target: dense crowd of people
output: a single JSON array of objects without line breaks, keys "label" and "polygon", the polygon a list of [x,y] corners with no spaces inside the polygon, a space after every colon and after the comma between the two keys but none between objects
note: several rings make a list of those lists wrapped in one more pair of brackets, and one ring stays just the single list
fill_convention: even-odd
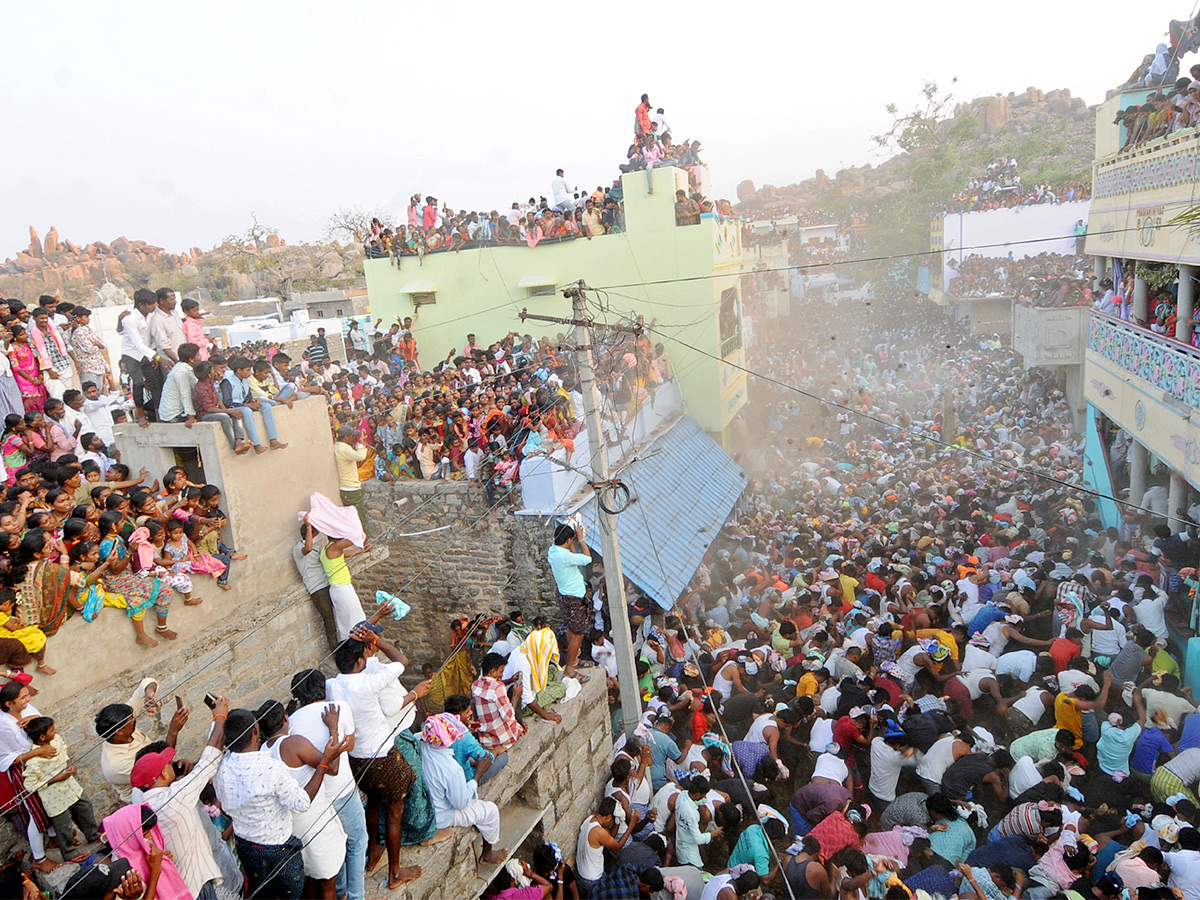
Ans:
[{"label": "dense crowd of people", "polygon": [[[1189,72],[1190,77],[1176,78],[1172,74],[1169,78],[1155,81],[1156,90],[1140,104],[1131,105],[1119,111],[1114,121],[1125,129],[1125,138],[1121,149],[1126,150],[1143,145],[1150,141],[1193,128],[1200,124],[1200,65],[1195,65]],[[1174,63],[1176,74],[1178,70],[1178,63]]]},{"label": "dense crowd of people", "polygon": [[1017,159],[1013,157],[1003,157],[992,161],[981,175],[972,177],[963,190],[950,199],[942,211],[955,214],[1030,205],[1051,204],[1088,200],[1092,194],[1090,182],[1078,180],[1055,186],[1043,180],[1032,186],[1022,185]]},{"label": "dense crowd of people", "polygon": [[1094,292],[1087,262],[1083,257],[1047,252],[1017,258],[1011,252],[1005,257],[991,257],[973,254],[959,260],[950,255],[946,261],[955,274],[948,281],[946,290],[952,295],[961,297],[1011,296],[1023,304],[1045,308],[1089,305],[1094,301]]},{"label": "dense crowd of people", "polygon": [[[778,380],[765,388],[752,466],[766,473],[743,500],[687,591],[661,625],[635,615],[637,649],[648,709],[635,738],[618,741],[606,799],[581,825],[574,877],[580,896],[705,898],[778,897],[1194,897],[1200,889],[1197,783],[1200,779],[1200,712],[1179,679],[1179,654],[1166,622],[1187,616],[1197,539],[1131,517],[1127,535],[1103,527],[1091,502],[1061,485],[1079,482],[1082,442],[1073,435],[1064,396],[1048,372],[1022,373],[1011,351],[982,343],[922,309],[880,318],[869,333],[854,328],[856,311],[826,305],[810,311],[822,329],[776,322],[751,365]],[[786,385],[833,399],[841,408],[831,410],[795,395]],[[954,397],[953,416],[943,404],[947,387]],[[606,649],[602,634],[587,643]]]}]

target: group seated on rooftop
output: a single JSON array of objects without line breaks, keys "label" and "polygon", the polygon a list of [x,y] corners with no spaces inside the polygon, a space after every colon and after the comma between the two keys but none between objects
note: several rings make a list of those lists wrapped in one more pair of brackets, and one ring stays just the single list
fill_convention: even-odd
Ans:
[{"label": "group seated on rooftop", "polygon": [[1080,181],[1067,182],[1054,187],[1044,180],[1028,190],[1022,187],[1017,158],[1006,156],[990,162],[982,176],[972,177],[964,189],[954,196],[945,206],[945,212],[950,213],[970,212],[1030,205],[1062,203],[1090,199],[1090,184]]},{"label": "group seated on rooftop", "polygon": [[1120,111],[1114,120],[1115,124],[1123,125],[1126,130],[1126,139],[1122,147],[1122,151],[1143,145],[1150,141],[1196,127],[1200,122],[1200,63],[1189,69],[1190,78],[1180,78],[1149,95],[1142,104],[1128,107]]},{"label": "group seated on rooftop", "polygon": [[1026,305],[1041,307],[1059,307],[1085,305],[1093,301],[1093,289],[1082,258],[1050,252],[1046,252],[1033,256],[999,258],[971,255],[959,262],[951,258],[948,262],[958,273],[949,281],[947,291],[958,297],[1012,296]]}]

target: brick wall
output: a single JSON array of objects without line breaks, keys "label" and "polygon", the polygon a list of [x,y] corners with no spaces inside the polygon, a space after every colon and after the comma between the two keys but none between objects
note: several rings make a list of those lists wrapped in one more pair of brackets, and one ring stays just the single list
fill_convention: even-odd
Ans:
[{"label": "brick wall", "polygon": [[[414,663],[434,662],[446,656],[450,618],[482,612],[500,613],[517,604],[525,611],[528,622],[537,614],[546,614],[555,624],[559,620],[553,579],[545,557],[552,538],[553,518],[514,515],[505,502],[489,512],[482,488],[457,481],[404,481],[391,485],[371,481],[363,486],[374,537],[382,535],[389,552],[387,561],[365,573],[358,590],[366,605],[378,588],[398,594],[412,606],[412,612],[399,624],[389,620],[384,624],[390,637],[395,637]],[[452,527],[426,535],[399,537],[448,525]]]}]

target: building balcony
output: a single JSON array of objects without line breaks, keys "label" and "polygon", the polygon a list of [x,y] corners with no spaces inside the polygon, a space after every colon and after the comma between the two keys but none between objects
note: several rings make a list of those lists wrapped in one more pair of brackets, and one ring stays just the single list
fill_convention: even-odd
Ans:
[{"label": "building balcony", "polygon": [[1089,319],[1084,392],[1087,402],[1133,435],[1135,439],[1193,485],[1200,487],[1200,383],[1200,351],[1187,345],[1093,311]]},{"label": "building balcony", "polygon": [[1094,164],[1093,199],[1088,221],[1086,253],[1096,256],[1159,260],[1190,264],[1200,263],[1200,229],[1170,224],[1178,215],[1194,205],[1200,176],[1200,128],[1176,133],[1097,160]]}]

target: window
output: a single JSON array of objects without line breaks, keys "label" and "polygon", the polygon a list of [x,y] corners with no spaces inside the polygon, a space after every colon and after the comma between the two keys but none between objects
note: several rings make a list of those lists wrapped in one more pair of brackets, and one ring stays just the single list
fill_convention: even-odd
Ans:
[{"label": "window", "polygon": [[742,338],[740,300],[737,288],[730,288],[723,291],[721,295],[719,319],[720,355],[723,359],[742,347]]},{"label": "window", "polygon": [[426,305],[436,304],[436,292],[414,292],[410,294],[411,303],[415,307]]},{"label": "window", "polygon": [[335,316],[340,318],[344,316],[344,312],[342,308],[336,308],[335,312]]},{"label": "window", "polygon": [[203,484],[207,483],[204,473],[203,462],[199,453],[199,447],[176,447],[170,448],[175,460],[175,464],[184,468],[188,480],[196,484]]}]

